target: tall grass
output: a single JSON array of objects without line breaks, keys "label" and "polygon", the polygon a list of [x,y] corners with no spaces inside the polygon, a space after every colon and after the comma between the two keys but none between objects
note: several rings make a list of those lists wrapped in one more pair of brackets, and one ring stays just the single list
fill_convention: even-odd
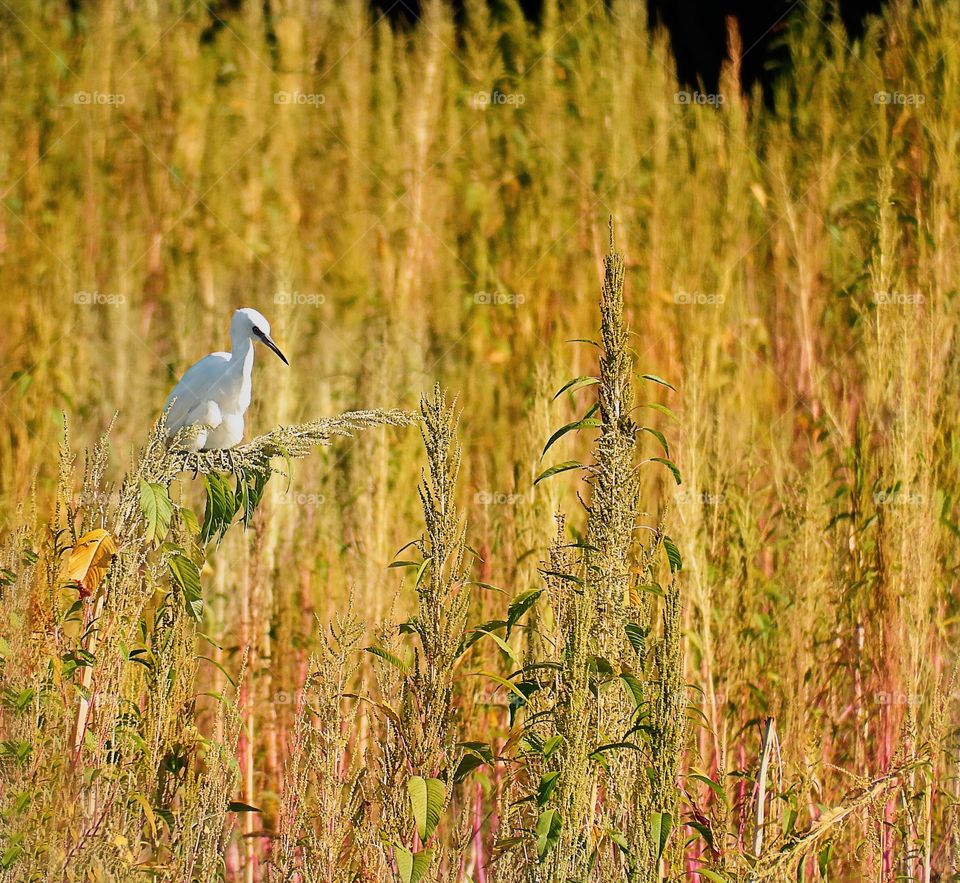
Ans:
[{"label": "tall grass", "polygon": [[[0,880],[622,880],[949,879],[957,873],[956,650],[960,375],[956,347],[960,7],[954,2],[894,3],[853,42],[825,3],[796,6],[780,30],[790,60],[767,103],[738,84],[744,46],[732,22],[718,96],[677,85],[667,40],[636,3],[547,2],[535,25],[513,4],[427,2],[411,27],[393,29],[358,1],[129,7],[105,2],[0,5],[0,140],[3,381],[0,444]],[[238,460],[171,456],[152,429],[176,376],[225,339],[231,309],[261,308],[292,364],[257,364],[250,439]]]}]

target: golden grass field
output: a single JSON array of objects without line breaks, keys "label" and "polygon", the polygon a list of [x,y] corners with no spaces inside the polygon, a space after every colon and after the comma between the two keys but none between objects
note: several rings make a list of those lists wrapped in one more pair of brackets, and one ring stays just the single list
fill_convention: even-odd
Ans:
[{"label": "golden grass field", "polygon": [[[546,0],[542,24],[529,24],[514,4],[466,0],[462,21],[436,0],[409,27],[393,30],[358,1],[0,3],[0,341],[0,566],[0,880],[565,883],[576,881],[958,880],[958,583],[960,168],[960,2],[894,3],[853,42],[825,2],[801,0],[780,31],[789,59],[768,101],[739,87],[743,46],[733,23],[718,93],[678,85],[666,34],[650,31],[642,3]],[[203,455],[189,469],[154,429],[170,387],[198,357],[226,346],[230,314],[247,305],[266,314],[291,367],[260,350],[245,444],[232,467]]]}]

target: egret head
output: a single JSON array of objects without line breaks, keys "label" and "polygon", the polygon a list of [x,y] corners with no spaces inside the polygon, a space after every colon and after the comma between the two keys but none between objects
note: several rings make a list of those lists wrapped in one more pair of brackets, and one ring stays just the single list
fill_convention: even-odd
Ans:
[{"label": "egret head", "polygon": [[231,340],[248,338],[262,342],[276,354],[285,364],[290,364],[270,335],[270,324],[260,312],[251,308],[241,308],[234,313],[231,323]]}]

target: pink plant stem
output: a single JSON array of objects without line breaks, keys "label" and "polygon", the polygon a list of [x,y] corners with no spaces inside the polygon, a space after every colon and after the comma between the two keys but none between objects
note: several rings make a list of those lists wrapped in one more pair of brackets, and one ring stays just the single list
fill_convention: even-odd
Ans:
[{"label": "pink plant stem", "polygon": [[476,883],[486,883],[484,852],[481,833],[483,808],[481,783],[477,782],[475,790],[475,803],[473,827],[473,842],[476,866]]}]

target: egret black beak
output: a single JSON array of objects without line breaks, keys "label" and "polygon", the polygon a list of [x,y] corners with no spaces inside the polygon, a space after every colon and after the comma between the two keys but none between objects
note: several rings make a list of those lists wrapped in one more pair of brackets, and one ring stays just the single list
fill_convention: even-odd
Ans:
[{"label": "egret black beak", "polygon": [[285,365],[289,365],[289,362],[275,342],[268,336],[264,335],[262,339],[266,346],[270,348],[279,358]]},{"label": "egret black beak", "polygon": [[284,364],[289,366],[289,362],[277,345],[270,336],[264,333],[258,328],[254,328],[253,331],[256,336],[269,348],[277,355]]}]

